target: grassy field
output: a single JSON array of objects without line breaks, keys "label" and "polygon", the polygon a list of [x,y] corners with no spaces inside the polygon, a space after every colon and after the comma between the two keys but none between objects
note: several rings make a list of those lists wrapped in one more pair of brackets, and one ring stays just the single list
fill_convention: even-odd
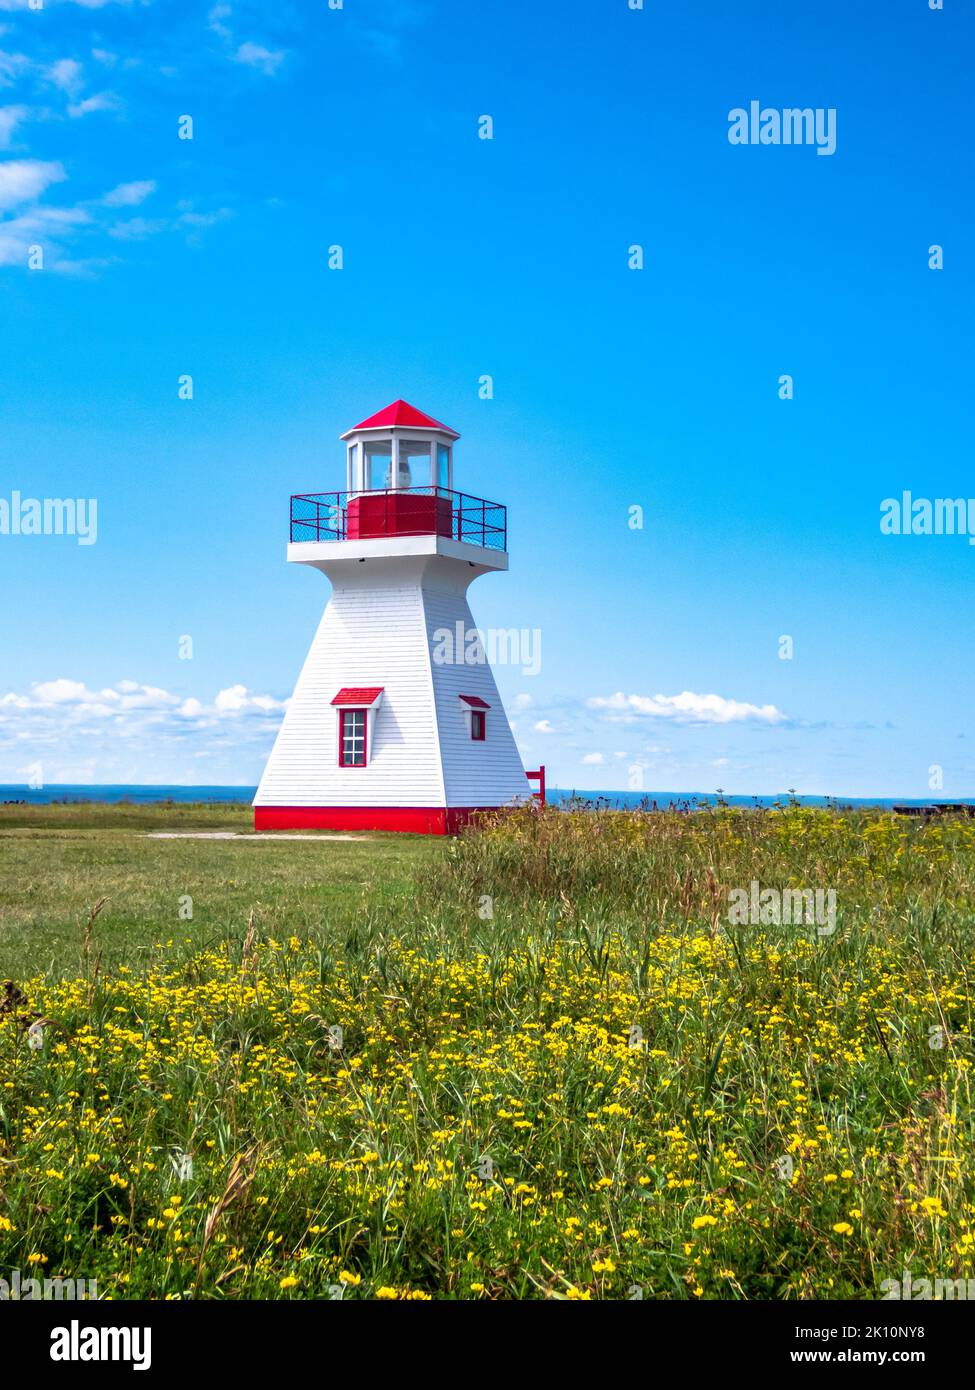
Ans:
[{"label": "grassy field", "polygon": [[[166,808],[0,808],[0,995],[0,1268],[97,1280],[101,1296],[167,1298],[879,1298],[886,1280],[975,1278],[975,1186],[971,1092],[975,910],[975,822],[945,817],[928,823],[790,807],[770,812],[719,809],[687,815],[523,813],[452,843],[401,837],[299,842],[151,840],[149,829],[247,829],[246,809]],[[732,918],[728,905],[752,886],[834,892],[835,913],[812,925]]]},{"label": "grassy field", "polygon": [[0,972],[8,976],[27,972],[74,973],[78,969],[82,928],[93,905],[105,898],[98,920],[98,943],[105,969],[141,968],[166,939],[197,948],[233,936],[252,911],[263,933],[341,939],[346,927],[365,909],[405,898],[413,868],[438,847],[426,837],[381,836],[328,841],[163,840],[147,838],[151,832],[231,831],[251,837],[254,816],[250,806],[197,806],[175,803],[162,806],[0,806]]}]

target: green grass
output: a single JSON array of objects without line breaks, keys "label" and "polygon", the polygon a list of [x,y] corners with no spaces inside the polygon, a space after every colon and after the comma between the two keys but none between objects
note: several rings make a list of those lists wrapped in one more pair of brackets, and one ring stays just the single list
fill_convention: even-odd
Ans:
[{"label": "green grass", "polygon": [[251,807],[174,804],[142,806],[61,805],[32,807],[0,806],[0,974],[15,977],[40,971],[56,974],[77,972],[82,929],[93,905],[106,898],[97,922],[104,969],[145,964],[159,941],[176,938],[198,948],[240,932],[253,909],[264,933],[340,939],[351,922],[367,908],[407,899],[412,870],[444,847],[427,837],[375,835],[360,839],[259,842],[150,839],[151,831],[231,831],[248,836],[254,828]]},{"label": "green grass", "polygon": [[[212,828],[247,823],[239,810],[3,812],[1,968],[18,990],[0,1021],[0,1267],[93,1278],[111,1296],[431,1298],[875,1298],[901,1277],[975,1280],[975,1126],[970,1085],[975,1058],[975,822],[949,816],[929,823],[791,807],[772,812],[716,810],[689,815],[521,813],[453,842],[374,836],[365,841],[252,843],[145,840],[156,816]],[[835,889],[835,930],[730,921],[729,893],[755,880],[765,888]],[[178,900],[193,895],[193,921],[179,920]],[[89,907],[110,898],[86,935]]]}]

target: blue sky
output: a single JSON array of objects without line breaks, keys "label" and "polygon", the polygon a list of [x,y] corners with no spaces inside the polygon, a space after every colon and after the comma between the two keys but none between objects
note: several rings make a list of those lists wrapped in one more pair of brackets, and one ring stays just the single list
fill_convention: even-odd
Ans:
[{"label": "blue sky", "polygon": [[[457,428],[456,485],[509,505],[511,572],[478,580],[470,596],[480,625],[539,630],[542,671],[496,670],[524,757],[562,787],[925,796],[937,765],[945,797],[975,794],[971,597],[975,552],[964,536],[882,536],[878,522],[885,497],[975,497],[971,466],[972,193],[969,65],[975,26],[962,0],[762,3],[499,0],[489,6],[434,0],[224,4],[0,1],[0,496],[97,498],[97,538],[0,535],[0,781],[21,782],[38,763],[46,781],[255,783],[329,590],[321,576],[285,565],[288,494],[344,486],[340,431],[400,396]],[[729,112],[755,99],[765,108],[835,108],[836,147],[729,144]],[[180,375],[193,375],[193,401],[177,398]],[[628,269],[628,248],[644,247],[644,270]],[[328,247],[342,245],[344,269],[328,269]],[[929,268],[929,246],[944,246],[944,269]],[[193,117],[193,140],[176,138],[183,115]],[[477,395],[483,374],[494,378],[494,399]],[[486,113],[495,138],[477,138]]]}]

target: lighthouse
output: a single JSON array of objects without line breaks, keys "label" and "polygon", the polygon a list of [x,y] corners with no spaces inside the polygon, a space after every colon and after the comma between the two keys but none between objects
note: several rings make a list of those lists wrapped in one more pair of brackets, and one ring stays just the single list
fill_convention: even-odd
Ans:
[{"label": "lighthouse", "polygon": [[346,432],[346,490],[292,496],[288,562],[323,572],[333,588],[254,798],[256,830],[310,828],[454,834],[474,812],[525,802],[533,795],[467,600],[467,589],[478,576],[508,569],[506,507],[454,490],[454,458],[458,433],[400,399]]}]

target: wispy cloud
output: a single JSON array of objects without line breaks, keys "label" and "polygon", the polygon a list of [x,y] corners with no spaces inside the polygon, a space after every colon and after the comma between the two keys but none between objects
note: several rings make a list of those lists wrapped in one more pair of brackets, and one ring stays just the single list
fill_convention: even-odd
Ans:
[{"label": "wispy cloud", "polygon": [[175,231],[183,234],[188,244],[194,246],[200,245],[207,230],[234,215],[230,208],[220,208],[207,212],[198,212],[180,203],[178,214],[173,217],[148,218],[139,216],[116,222],[108,227],[108,235],[115,240],[128,241],[141,241],[167,231]]},{"label": "wispy cloud", "polygon": [[166,230],[169,224],[166,219],[154,219],[146,218],[139,216],[115,223],[108,228],[108,235],[115,240],[126,241],[141,241],[146,240]]},{"label": "wispy cloud", "polygon": [[603,711],[611,718],[621,722],[633,722],[643,718],[660,718],[682,723],[719,724],[754,722],[774,725],[786,722],[788,717],[774,705],[768,704],[761,706],[712,694],[701,694],[685,691],[677,695],[669,696],[660,695],[648,696],[618,692],[608,697],[592,697],[585,702],[590,708]]},{"label": "wispy cloud", "polygon": [[57,161],[44,161],[32,159],[15,159],[0,162],[0,210],[7,210],[37,199],[53,184],[64,180],[67,176],[62,164]]},{"label": "wispy cloud", "polygon": [[228,42],[232,40],[232,32],[224,22],[232,16],[232,8],[229,4],[219,3],[212,8],[208,16],[208,24],[210,29]]},{"label": "wispy cloud", "polygon": [[238,41],[233,25],[233,6],[228,3],[217,3],[210,10],[207,17],[208,27],[222,42],[226,56],[233,62],[249,67],[269,77],[275,76],[289,54],[287,49],[268,47],[252,40]]},{"label": "wispy cloud", "polygon": [[[0,161],[0,211],[14,214],[0,219],[0,266],[26,266],[30,247],[38,246],[43,250],[45,267],[57,273],[89,276],[113,263],[114,255],[97,254],[97,237],[108,237],[113,242],[138,242],[166,232],[182,235],[189,246],[200,246],[206,231],[233,216],[232,208],[198,209],[186,199],[177,204],[175,213],[153,217],[135,216],[118,220],[117,213],[138,207],[157,192],[157,182],[148,178],[121,183],[102,196],[65,207],[48,206],[39,200],[48,189],[68,178],[63,166],[59,161],[13,160]],[[67,245],[84,232],[94,253],[77,259],[68,256]]]},{"label": "wispy cloud", "polygon": [[233,56],[234,61],[258,69],[266,75],[274,75],[287,55],[284,50],[270,50],[258,44],[249,41],[240,44]]},{"label": "wispy cloud", "polygon": [[124,104],[121,99],[116,93],[109,91],[103,91],[77,102],[70,103],[67,108],[69,117],[73,119],[78,119],[93,113],[121,110]]},{"label": "wispy cloud", "polygon": [[61,90],[69,94],[78,90],[83,83],[83,66],[75,59],[65,58],[57,61],[47,68],[45,74],[48,81]]},{"label": "wispy cloud", "polygon": [[121,184],[106,194],[101,201],[106,207],[126,207],[139,205],[148,197],[157,191],[157,183],[153,180],[140,180]]},{"label": "wispy cloud", "polygon": [[[126,6],[130,4],[132,0],[46,0],[47,5],[73,4],[79,8],[96,10],[104,8],[112,4]],[[0,0],[0,12],[9,12],[26,11],[32,8],[30,0]]]},{"label": "wispy cloud", "polygon": [[29,117],[30,113],[29,108],[23,105],[11,105],[0,108],[0,148],[10,148],[15,128]]},{"label": "wispy cloud", "polygon": [[[19,79],[31,66],[31,60],[24,54],[0,50],[0,86],[8,86]],[[2,0],[0,0],[0,8],[2,8]]]},{"label": "wispy cloud", "polygon": [[[0,48],[0,152],[10,157],[0,159],[0,267],[42,269],[64,274],[90,275],[123,259],[126,243],[133,247],[161,234],[180,235],[188,246],[200,246],[210,229],[234,216],[233,207],[208,205],[204,197],[163,206],[160,198],[145,215],[141,206],[158,191],[156,179],[142,178],[116,181],[128,171],[117,167],[115,186],[100,195],[92,191],[90,138],[85,130],[80,151],[73,127],[140,108],[144,93],[126,85],[129,69],[149,61],[144,55],[130,56],[115,43],[110,50],[94,29],[83,46],[66,53],[61,46],[66,31],[57,25],[47,41],[59,46],[30,55],[12,48]],[[288,47],[261,34],[262,43],[241,29],[255,19],[255,8],[220,0],[209,9],[209,26],[219,39],[219,55],[204,44],[202,58],[232,64],[269,79],[279,72],[289,55]],[[29,120],[43,124],[48,133],[61,129],[65,144],[63,161],[50,158],[48,146],[37,159],[23,138],[23,124]],[[48,207],[52,186],[69,178],[83,193],[60,195],[69,205],[62,208]],[[45,9],[60,3],[98,12],[117,0],[45,0]],[[26,0],[0,0],[0,12],[30,9]],[[0,34],[14,32],[15,25],[0,25]],[[110,72],[113,89],[102,87]],[[267,22],[279,22],[278,16],[268,13]]]},{"label": "wispy cloud", "polygon": [[[0,265],[25,266],[29,248],[35,245],[58,252],[60,242],[88,224],[90,215],[82,208],[49,208],[38,207],[27,210],[15,217],[0,222]],[[58,253],[50,266],[57,273],[76,275],[91,273],[101,262],[73,260]]]}]

